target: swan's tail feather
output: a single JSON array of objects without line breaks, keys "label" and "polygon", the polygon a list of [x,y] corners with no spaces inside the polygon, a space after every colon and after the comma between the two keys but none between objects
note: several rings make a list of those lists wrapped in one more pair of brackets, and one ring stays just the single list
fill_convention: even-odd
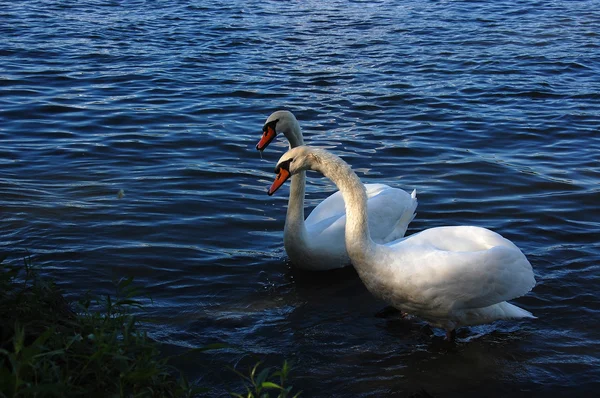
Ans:
[{"label": "swan's tail feather", "polygon": [[498,304],[499,309],[504,312],[504,319],[512,319],[527,318],[538,319],[532,313],[526,310],[515,305],[511,304],[507,302],[503,302]]},{"label": "swan's tail feather", "polygon": [[418,205],[418,202],[415,188],[410,195],[410,200],[406,208],[390,234],[386,237],[385,241],[393,241],[402,238],[405,234],[409,224],[415,217],[417,213],[415,211]]},{"label": "swan's tail feather", "polygon": [[487,307],[475,309],[467,310],[463,313],[464,317],[460,322],[463,326],[471,325],[486,324],[497,320],[538,319],[532,313],[515,305],[505,302],[501,302]]},{"label": "swan's tail feather", "polygon": [[418,205],[418,202],[416,194],[416,189],[413,189],[412,193],[411,191],[411,197],[412,201],[411,204],[412,216],[408,222],[407,225],[408,228],[408,224],[413,221],[417,213],[415,212]]}]

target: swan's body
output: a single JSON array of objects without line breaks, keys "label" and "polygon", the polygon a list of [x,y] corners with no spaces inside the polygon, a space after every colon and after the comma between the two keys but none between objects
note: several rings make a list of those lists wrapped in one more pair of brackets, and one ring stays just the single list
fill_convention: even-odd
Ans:
[{"label": "swan's body", "polygon": [[[323,149],[307,147],[299,147],[289,151],[281,158],[276,170],[286,169],[291,175],[311,169],[320,172],[333,181],[337,186],[344,198],[347,214],[345,241],[350,258],[361,279],[371,293],[406,313],[419,316],[434,326],[445,328],[449,337],[456,327],[488,323],[500,319],[534,318],[533,314],[505,301],[524,295],[534,287],[535,281],[531,265],[523,254],[513,243],[494,232],[484,228],[472,226],[442,227],[432,228],[399,240],[385,244],[378,244],[371,238],[367,212],[365,208],[367,197],[358,177],[344,161]],[[272,193],[286,180],[278,178],[268,193]]]},{"label": "swan's body", "polygon": [[[312,270],[326,270],[340,268],[350,264],[350,259],[347,253],[345,242],[345,234],[346,212],[342,195],[336,192],[324,200],[304,220],[305,172],[301,172],[292,177],[288,207],[284,230],[284,247],[289,258],[296,267]],[[365,184],[370,227],[373,241],[380,243],[388,242],[402,238],[414,216],[417,205],[416,191],[409,195],[406,191],[381,184]],[[263,129],[264,134],[256,149],[263,150],[272,140],[278,131],[283,133],[288,140],[291,148],[303,145],[303,138],[299,124],[293,114],[287,111],[276,111],[268,118]]]}]

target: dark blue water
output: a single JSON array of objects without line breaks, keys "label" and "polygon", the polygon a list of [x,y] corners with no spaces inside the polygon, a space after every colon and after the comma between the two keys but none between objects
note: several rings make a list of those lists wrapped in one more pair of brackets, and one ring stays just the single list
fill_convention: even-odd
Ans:
[{"label": "dark blue water", "polygon": [[[26,252],[74,298],[86,291],[111,293],[113,279],[133,275],[153,299],[145,315],[155,318],[147,331],[173,352],[221,341],[233,348],[213,353],[194,353],[180,360],[187,374],[219,396],[242,385],[227,365],[243,369],[261,359],[268,365],[279,365],[285,358],[295,361],[294,384],[308,396],[404,396],[424,390],[435,396],[545,396],[550,393],[593,395],[600,384],[600,131],[600,9],[597,1],[293,1],[0,1],[0,250],[9,254],[11,263],[20,263]],[[308,143],[328,147],[351,164],[364,182],[383,183],[419,192],[418,214],[407,233],[443,225],[477,225],[493,229],[516,243],[532,262],[538,283],[530,294],[514,301],[540,318],[531,322],[504,322],[463,330],[455,347],[440,344],[440,330],[433,337],[421,321],[374,317],[384,305],[368,293],[352,269],[323,273],[298,272],[287,263],[281,240],[289,187],[268,198],[274,163],[287,147],[281,137],[269,147],[262,160],[254,148],[267,115],[283,107],[296,113]],[[309,173],[308,208],[335,190],[330,181]]]}]

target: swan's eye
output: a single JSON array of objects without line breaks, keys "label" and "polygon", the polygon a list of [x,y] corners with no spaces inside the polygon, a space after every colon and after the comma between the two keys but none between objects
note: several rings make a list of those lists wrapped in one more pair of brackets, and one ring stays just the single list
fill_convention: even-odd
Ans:
[{"label": "swan's eye", "polygon": [[279,120],[280,119],[276,119],[267,123],[263,126],[263,132],[267,132],[270,127],[276,134],[276,125]]},{"label": "swan's eye", "polygon": [[291,158],[289,159],[284,161],[279,164],[275,169],[275,173],[278,174],[280,173],[280,169],[283,169],[289,171],[289,167],[291,162],[295,159]]}]

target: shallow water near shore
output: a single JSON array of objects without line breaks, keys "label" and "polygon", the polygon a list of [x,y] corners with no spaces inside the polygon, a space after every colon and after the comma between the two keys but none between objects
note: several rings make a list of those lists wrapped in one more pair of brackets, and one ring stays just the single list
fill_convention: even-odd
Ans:
[{"label": "shallow water near shore", "polygon": [[[26,1],[3,4],[0,14],[0,248],[12,263],[21,263],[27,249],[35,262],[74,299],[89,290],[99,294],[113,293],[112,280],[132,275],[152,299],[144,315],[153,318],[147,332],[174,353],[216,342],[228,344],[231,349],[186,355],[177,362],[190,377],[220,396],[242,383],[226,366],[248,367],[260,360],[273,367],[288,359],[295,363],[291,381],[306,397],[352,397],[406,396],[426,392],[434,396],[545,396],[550,393],[595,394],[600,381],[600,210],[600,101],[600,10],[592,1],[547,2],[353,1],[313,2],[236,1],[104,2],[85,0],[74,3]],[[369,295],[352,268],[322,273],[301,272],[287,264],[282,238],[289,185],[268,198],[275,163],[288,146],[279,136],[261,156],[255,149],[265,119],[276,109],[290,109],[299,119],[307,143],[329,148],[350,163],[363,182],[384,183],[418,193],[419,207],[407,234],[442,225],[476,225],[493,229],[519,246],[533,265],[538,283],[531,293],[513,302],[538,316],[533,321],[503,322],[460,330],[457,345],[444,344],[442,331],[429,328],[417,318],[375,317],[385,304]],[[336,189],[327,179],[308,173],[307,212]]]}]

